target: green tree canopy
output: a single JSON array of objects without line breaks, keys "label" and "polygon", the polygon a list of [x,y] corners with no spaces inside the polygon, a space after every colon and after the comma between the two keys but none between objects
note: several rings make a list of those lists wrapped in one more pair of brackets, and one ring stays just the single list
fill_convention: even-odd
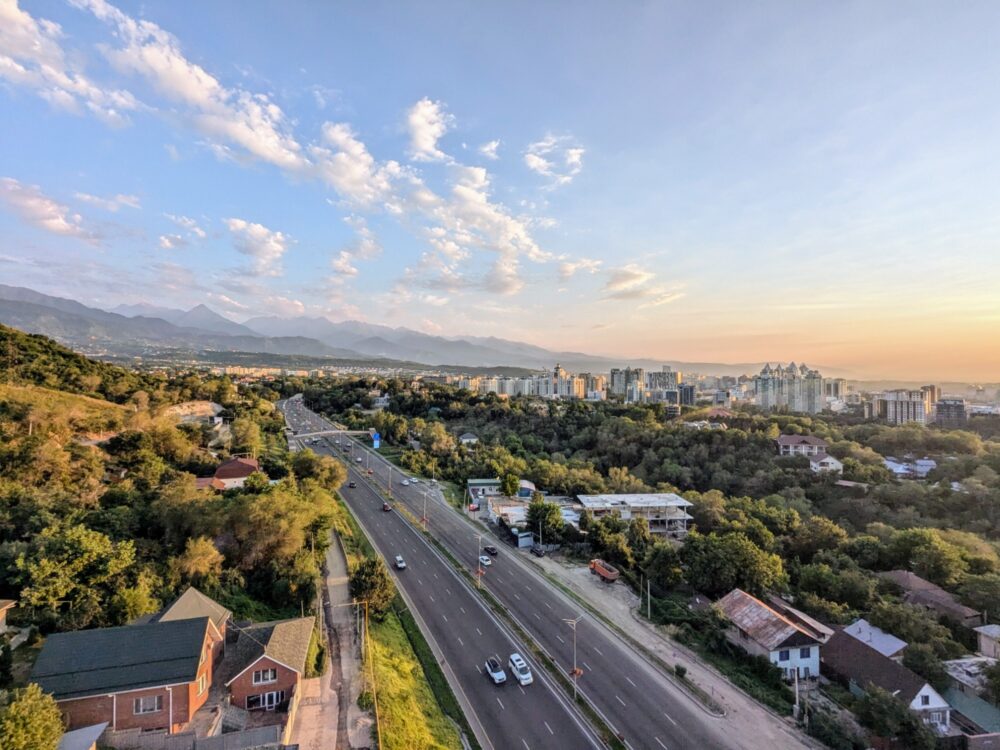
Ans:
[{"label": "green tree canopy", "polygon": [[681,551],[681,559],[685,566],[687,580],[695,589],[710,596],[723,595],[735,588],[740,588],[750,593],[761,594],[772,588],[783,586],[786,579],[782,561],[776,554],[766,552],[741,533],[703,535],[695,532],[689,535]]},{"label": "green tree canopy", "polygon": [[34,683],[14,692],[5,708],[0,711],[0,747],[4,750],[56,750],[64,730],[61,714],[55,700]]},{"label": "green tree canopy", "polygon": [[351,573],[349,581],[349,588],[352,598],[358,601],[367,601],[369,615],[377,620],[381,620],[389,610],[396,593],[395,585],[383,561],[379,558],[369,558],[360,562]]}]

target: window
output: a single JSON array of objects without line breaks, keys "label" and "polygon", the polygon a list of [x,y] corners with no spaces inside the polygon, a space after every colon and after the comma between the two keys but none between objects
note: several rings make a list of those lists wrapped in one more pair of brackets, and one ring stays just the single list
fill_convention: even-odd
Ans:
[{"label": "window", "polygon": [[156,695],[154,696],[147,696],[134,699],[134,714],[145,714],[158,712],[162,710],[163,706],[163,695]]},{"label": "window", "polygon": [[779,661],[783,662],[789,660],[790,654],[789,650],[780,650],[779,653]]},{"label": "window", "polygon": [[198,696],[203,695],[207,687],[207,680],[205,675],[199,675],[198,680]]},{"label": "window", "polygon": [[942,712],[936,711],[930,713],[930,717],[929,719],[930,723],[937,724],[941,724],[943,720]]},{"label": "window", "polygon": [[273,710],[285,700],[285,692],[283,691],[274,691],[261,694],[248,696],[246,700],[246,706],[247,710]]},{"label": "window", "polygon": [[807,659],[811,656],[811,647],[805,647],[800,649],[800,658]]},{"label": "window", "polygon": [[930,702],[930,697],[927,695],[922,695],[921,698],[921,705],[924,706],[928,706]]},{"label": "window", "polygon": [[276,682],[277,678],[277,674],[276,669],[272,668],[271,669],[257,670],[253,672],[253,684],[257,685],[260,684],[266,684]]}]

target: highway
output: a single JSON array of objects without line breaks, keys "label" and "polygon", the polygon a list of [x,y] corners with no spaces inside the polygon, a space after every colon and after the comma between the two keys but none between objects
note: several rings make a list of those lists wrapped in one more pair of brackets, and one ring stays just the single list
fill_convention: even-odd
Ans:
[{"label": "highway", "polygon": [[[540,666],[534,664],[529,651],[489,609],[447,560],[396,512],[383,512],[383,497],[370,486],[363,468],[348,460],[349,478],[358,485],[352,489],[346,483],[340,493],[387,564],[424,634],[443,658],[442,665],[482,746],[493,750],[563,748],[600,748],[604,746]],[[512,652],[519,652],[528,660],[535,683],[522,687],[513,678],[506,661]],[[304,415],[280,402],[288,424],[297,432],[315,430],[317,423],[313,415]],[[507,672],[507,684],[494,686],[483,670],[484,661],[491,655],[499,657]],[[348,458],[325,441],[308,446],[319,453]],[[391,565],[396,555],[402,555],[408,567],[400,572]]]},{"label": "highway", "polygon": [[[710,715],[695,699],[669,680],[602,623],[587,615],[577,624],[577,664],[584,672],[578,683],[580,692],[586,696],[630,748],[656,750],[702,750],[706,748],[737,748],[753,746],[753,739],[735,736],[727,721]],[[510,547],[504,545],[483,578],[484,586],[498,599],[529,636],[568,673],[573,667],[573,632],[565,620],[580,617],[582,609],[550,583]],[[362,465],[369,465],[382,488],[392,475],[392,494],[397,502],[403,502],[417,518],[421,517],[426,501],[428,530],[461,562],[474,572],[478,566],[479,544],[478,535],[482,535],[482,544],[497,543],[482,526],[472,524],[440,499],[440,494],[423,480],[418,485],[402,486],[401,481],[410,477],[355,440],[351,456],[365,455]],[[307,430],[337,429],[334,425],[314,413],[308,413]],[[574,747],[561,743],[548,747]]]}]

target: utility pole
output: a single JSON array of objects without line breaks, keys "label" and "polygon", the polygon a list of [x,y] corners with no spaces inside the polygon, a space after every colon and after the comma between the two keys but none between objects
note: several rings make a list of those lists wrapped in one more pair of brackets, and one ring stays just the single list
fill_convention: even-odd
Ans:
[{"label": "utility pole", "polygon": [[573,632],[573,667],[571,674],[573,679],[574,695],[574,702],[577,702],[577,679],[583,673],[577,666],[577,625],[584,615],[580,614],[576,619],[563,618],[563,621],[569,625]]},{"label": "utility pole", "polygon": [[482,563],[480,559],[481,543],[482,535],[477,535],[477,551],[476,555],[477,571],[477,587],[481,589],[481,583],[483,575]]},{"label": "utility pole", "polygon": [[650,580],[647,576],[646,582],[647,586],[647,618],[651,620],[651,601],[650,584]]}]

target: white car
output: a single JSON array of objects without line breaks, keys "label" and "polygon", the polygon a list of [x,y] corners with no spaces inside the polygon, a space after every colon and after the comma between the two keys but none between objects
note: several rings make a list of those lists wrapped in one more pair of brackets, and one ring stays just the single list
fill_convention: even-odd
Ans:
[{"label": "white car", "polygon": [[361,458],[360,456],[356,458],[356,462],[358,463],[362,463],[362,456]]},{"label": "white car", "polygon": [[509,658],[509,665],[513,675],[521,686],[532,684],[533,680],[532,674],[527,664],[521,655],[517,653],[512,653]]},{"label": "white car", "polygon": [[416,478],[412,478],[408,481],[410,481],[410,483],[415,485],[419,483],[419,480]]},{"label": "white car", "polygon": [[401,555],[397,555],[394,560],[394,564],[397,569],[402,570],[406,568],[406,563]]},{"label": "white car", "polygon": [[479,557],[479,562],[482,566],[487,567],[492,565],[492,560],[488,555],[483,555]]},{"label": "white car", "polygon": [[489,657],[485,664],[486,673],[496,685],[505,683],[506,679],[506,674],[501,664],[497,658],[493,657]]},{"label": "white car", "polygon": [[409,481],[404,479],[401,483],[403,487],[404,486],[409,486],[410,482]]}]

